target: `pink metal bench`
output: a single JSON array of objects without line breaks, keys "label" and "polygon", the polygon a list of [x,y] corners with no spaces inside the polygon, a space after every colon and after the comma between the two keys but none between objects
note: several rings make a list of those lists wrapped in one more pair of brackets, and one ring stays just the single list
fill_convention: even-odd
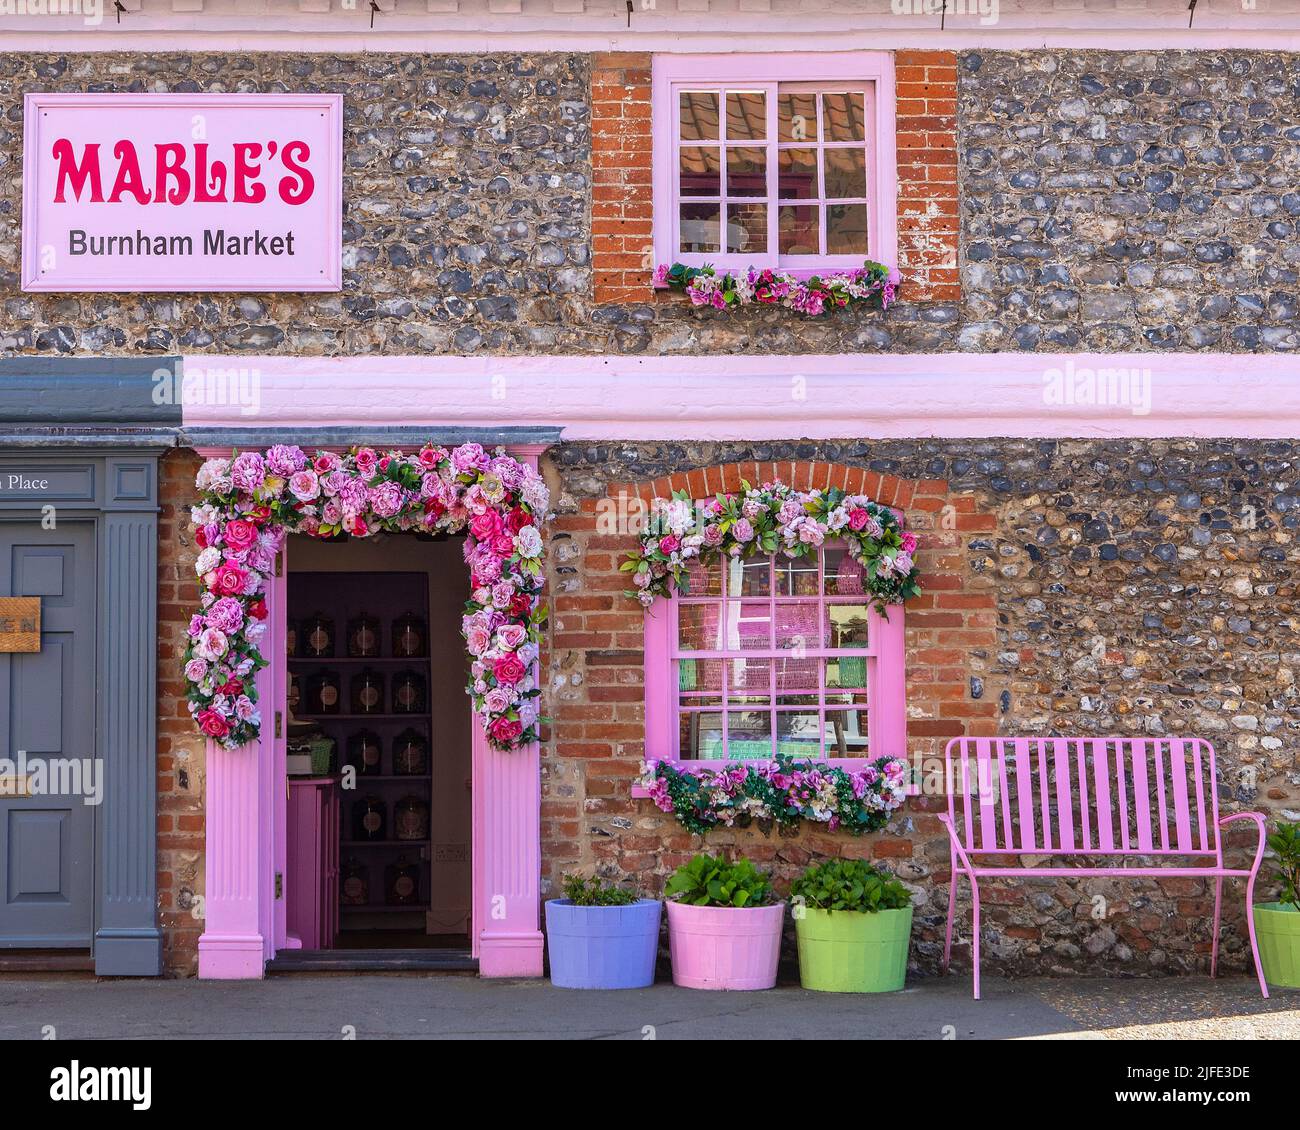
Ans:
[{"label": "pink metal bench", "polygon": [[[1105,738],[957,738],[947,744],[945,755],[949,812],[939,817],[949,834],[952,871],[943,964],[945,974],[949,966],[958,878],[966,875],[972,886],[974,997],[980,998],[980,877],[1041,877],[1214,877],[1215,901],[1211,977],[1217,973],[1223,878],[1246,877],[1247,926],[1257,975],[1264,998],[1269,992],[1261,969],[1252,912],[1254,884],[1265,848],[1265,819],[1260,813],[1237,813],[1220,818],[1214,748],[1202,739],[1109,737]],[[1220,828],[1239,820],[1254,820],[1260,838],[1249,870],[1231,869],[1224,865]],[[1083,866],[1027,864],[1024,857],[1047,857],[1056,862],[1082,857],[1104,861]],[[987,865],[973,861],[975,857],[993,857]]]}]

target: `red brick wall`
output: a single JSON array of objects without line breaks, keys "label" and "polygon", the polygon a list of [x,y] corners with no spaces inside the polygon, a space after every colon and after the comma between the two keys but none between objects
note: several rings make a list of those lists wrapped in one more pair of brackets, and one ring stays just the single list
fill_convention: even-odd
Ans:
[{"label": "red brick wall", "polygon": [[193,566],[196,554],[189,532],[189,509],[194,500],[194,478],[201,459],[191,451],[173,451],[161,460],[158,603],[158,674],[159,690],[157,784],[158,802],[158,886],[159,920],[164,937],[164,970],[169,975],[193,975],[197,966],[197,942],[203,928],[200,893],[203,885],[205,742],[195,733],[187,708],[181,662],[185,646],[185,629],[200,597]]},{"label": "red brick wall", "polygon": [[[904,281],[900,296],[908,302],[957,301],[961,295],[957,262],[958,220],[956,141],[957,63],[953,51],[901,51],[896,53],[899,270]],[[592,206],[594,298],[599,304],[653,301],[652,202],[651,74],[649,53],[601,53],[593,56],[591,85],[593,189]]]},{"label": "red brick wall", "polygon": [[955,301],[961,297],[958,269],[958,199],[956,139],[957,63],[953,51],[898,51],[895,56],[899,263],[904,285],[900,295],[907,301]]},{"label": "red brick wall", "polygon": [[909,748],[914,754],[938,754],[948,736],[996,733],[997,690],[986,684],[981,698],[972,698],[971,675],[985,679],[997,645],[995,599],[991,580],[971,572],[969,542],[995,527],[995,515],[981,512],[973,495],[951,493],[945,481],[907,481],[863,469],[825,463],[731,464],[675,474],[649,482],[610,486],[605,499],[580,498],[552,524],[552,609],[548,712],[553,720],[543,756],[543,878],[555,887],[565,871],[594,869],[615,879],[635,876],[644,887],[657,890],[666,874],[697,850],[737,846],[787,880],[814,856],[884,858],[911,881],[947,883],[948,841],[934,814],[944,805],[943,797],[917,797],[880,833],[860,838],[805,828],[794,835],[764,834],[756,828],[715,831],[705,841],[688,833],[648,801],[631,797],[631,785],[644,755],[644,667],[642,611],[624,592],[629,582],[617,568],[636,535],[616,526],[610,514],[637,510],[636,502],[686,489],[694,498],[779,478],[801,489],[835,486],[899,507],[918,536],[924,591],[907,608]]},{"label": "red brick wall", "polygon": [[596,53],[592,58],[591,87],[592,147],[592,257],[594,298],[598,303],[643,302],[652,300],[651,276],[653,269],[651,218],[651,92],[650,55],[646,53]]}]

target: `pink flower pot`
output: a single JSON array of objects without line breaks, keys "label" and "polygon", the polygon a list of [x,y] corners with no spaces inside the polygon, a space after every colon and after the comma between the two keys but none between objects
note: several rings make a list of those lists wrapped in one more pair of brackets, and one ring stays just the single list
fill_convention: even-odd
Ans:
[{"label": "pink flower pot", "polygon": [[693,906],[669,900],[667,906],[673,981],[677,986],[710,990],[757,990],[773,988],[776,980],[785,904],[751,908]]}]

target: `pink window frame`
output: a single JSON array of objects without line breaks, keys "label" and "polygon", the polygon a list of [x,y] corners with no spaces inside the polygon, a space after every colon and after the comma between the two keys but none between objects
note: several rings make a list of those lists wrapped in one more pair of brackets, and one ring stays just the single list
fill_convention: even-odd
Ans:
[{"label": "pink window frame", "polygon": [[[887,265],[896,282],[898,250],[894,64],[890,51],[857,51],[840,53],[793,52],[776,54],[678,55],[655,54],[652,61],[652,172],[654,225],[653,244],[656,264],[713,265],[721,271],[758,267],[781,268],[798,277],[861,266],[861,257],[852,255],[788,257],[796,261],[781,266],[778,255],[678,253],[679,212],[676,185],[678,142],[678,90],[715,87],[773,87],[778,84],[864,83],[871,89],[868,149],[869,258]],[[769,246],[776,247],[777,167],[768,162]],[[775,106],[770,98],[768,108],[770,141],[762,143],[775,145]]]},{"label": "pink window frame", "polygon": [[[872,606],[868,613],[868,648],[850,653],[867,659],[868,756],[853,758],[825,757],[826,763],[850,770],[863,768],[881,756],[907,757],[904,609],[899,605],[890,605],[883,614]],[[678,595],[658,599],[644,612],[646,760],[665,761],[694,769],[715,768],[725,764],[767,761],[771,758],[678,759],[678,683],[675,664]],[[807,649],[807,654],[846,654],[828,649]],[[774,592],[768,597],[749,598],[756,602],[779,599]],[[731,657],[747,653],[717,653]],[[697,653],[698,657],[707,658],[710,653]],[[820,603],[821,598],[802,598]],[[800,598],[779,598],[793,602]]]}]

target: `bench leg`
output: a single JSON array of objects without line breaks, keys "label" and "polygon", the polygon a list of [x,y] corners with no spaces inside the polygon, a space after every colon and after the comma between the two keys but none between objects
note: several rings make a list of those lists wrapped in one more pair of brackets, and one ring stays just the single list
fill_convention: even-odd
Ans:
[{"label": "bench leg", "polygon": [[980,904],[977,880],[972,874],[971,879],[972,891],[973,917],[972,953],[973,959],[973,996],[975,1000],[980,1000]]},{"label": "bench leg", "polygon": [[1257,941],[1253,912],[1253,893],[1259,862],[1258,856],[1254,868],[1248,879],[1246,893],[1246,917],[1250,942],[1257,976],[1263,997],[1267,999],[1269,995],[1267,983],[1263,973]]},{"label": "bench leg", "polygon": [[1213,923],[1212,953],[1210,974],[1212,978],[1217,977],[1217,962],[1220,940],[1220,934],[1223,878],[1220,876],[1215,879],[1215,901]]},{"label": "bench leg", "polygon": [[955,914],[958,875],[955,867],[951,868],[950,888],[945,939],[944,949],[941,972],[946,975],[949,971],[951,952],[954,914]]}]

